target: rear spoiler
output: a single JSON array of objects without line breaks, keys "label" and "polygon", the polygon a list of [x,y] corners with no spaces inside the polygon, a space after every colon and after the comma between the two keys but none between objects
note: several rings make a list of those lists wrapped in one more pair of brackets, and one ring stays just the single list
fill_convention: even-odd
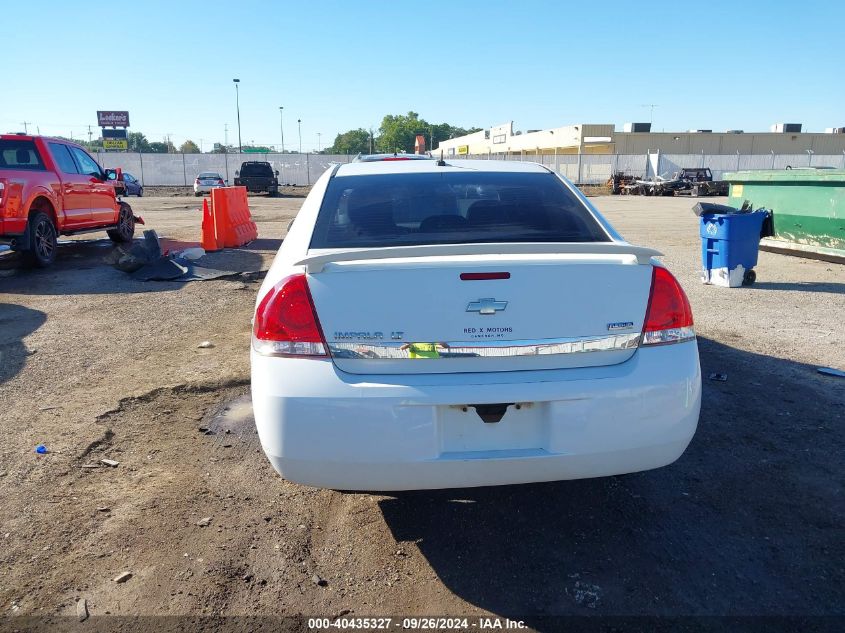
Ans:
[{"label": "rear spoiler", "polygon": [[308,256],[296,262],[296,265],[305,265],[307,273],[321,273],[327,263],[364,260],[379,260],[436,256],[484,255],[490,254],[505,255],[542,254],[627,255],[635,255],[639,265],[647,265],[651,263],[651,258],[663,255],[658,250],[616,242],[552,243],[493,243],[445,244],[354,249],[325,252]]}]

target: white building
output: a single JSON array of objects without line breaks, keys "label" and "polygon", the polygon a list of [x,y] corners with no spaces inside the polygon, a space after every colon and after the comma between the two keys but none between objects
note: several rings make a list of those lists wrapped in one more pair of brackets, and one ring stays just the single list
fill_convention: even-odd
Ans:
[{"label": "white building", "polygon": [[523,133],[513,131],[513,121],[471,134],[441,142],[432,151],[436,157],[443,151],[444,156],[477,155],[621,154],[643,154],[657,151],[676,154],[802,154],[809,151],[818,154],[840,154],[845,151],[845,133],[833,133],[843,128],[829,128],[832,132],[822,133],[786,132],[758,132],[748,133],[738,130],[726,132],[712,132],[707,130],[676,132],[639,132],[617,131],[614,124],[579,124],[544,130],[530,130]]}]

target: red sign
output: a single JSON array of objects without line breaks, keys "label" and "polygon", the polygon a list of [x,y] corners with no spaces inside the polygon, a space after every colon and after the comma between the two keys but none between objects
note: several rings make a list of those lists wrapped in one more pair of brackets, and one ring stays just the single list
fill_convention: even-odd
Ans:
[{"label": "red sign", "polygon": [[98,125],[101,127],[129,127],[129,115],[128,111],[97,111]]}]

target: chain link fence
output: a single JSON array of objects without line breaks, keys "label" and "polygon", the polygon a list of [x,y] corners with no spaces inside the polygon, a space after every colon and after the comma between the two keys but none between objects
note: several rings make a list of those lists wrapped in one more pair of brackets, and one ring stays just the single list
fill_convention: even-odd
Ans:
[{"label": "chain link fence", "polygon": [[[767,154],[753,155],[731,154],[668,154],[656,152],[649,154],[497,154],[474,156],[450,156],[448,160],[471,158],[527,161],[540,163],[578,184],[604,184],[614,172],[623,172],[639,178],[667,177],[683,168],[709,167],[715,180],[721,180],[724,173],[741,170],[759,170],[814,167],[845,168],[845,152],[839,155],[795,154]],[[326,169],[336,164],[349,162],[355,157],[350,155],[260,153],[238,154],[154,154],[101,152],[98,156],[100,164],[106,168],[120,168],[136,176],[144,186],[191,186],[200,172],[217,172],[229,184],[233,184],[236,171],[244,161],[269,161],[273,169],[279,171],[279,183],[291,185],[312,185]]]},{"label": "chain link fence", "polygon": [[469,158],[482,159],[528,161],[539,163],[559,173],[577,184],[593,185],[606,183],[613,173],[622,172],[638,178],[671,177],[673,173],[685,168],[709,167],[715,180],[722,180],[724,173],[742,170],[759,170],[818,167],[845,169],[845,154],[821,155],[811,153],[797,154],[770,154],[754,155],[732,154],[670,154],[655,152],[648,154],[501,154],[458,156],[450,156],[448,160]]}]

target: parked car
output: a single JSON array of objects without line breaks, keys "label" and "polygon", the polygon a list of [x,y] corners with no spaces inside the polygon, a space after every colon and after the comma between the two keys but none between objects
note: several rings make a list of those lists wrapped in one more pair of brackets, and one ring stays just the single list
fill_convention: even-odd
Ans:
[{"label": "parked car", "polygon": [[25,253],[34,265],[43,266],[51,265],[57,255],[57,236],[102,230],[115,242],[131,242],[136,222],[143,224],[127,203],[117,200],[114,182],[117,177],[117,171],[104,169],[80,146],[64,140],[38,136],[16,134],[0,136],[0,242]]},{"label": "parked car", "polygon": [[271,197],[278,195],[279,187],[278,174],[278,170],[273,171],[271,164],[269,162],[255,161],[242,162],[241,169],[235,172],[236,177],[234,181],[235,186],[242,186],[246,187],[248,192],[267,192]]},{"label": "parked car", "polygon": [[442,161],[396,160],[336,164],[317,181],[285,238],[257,296],[251,352],[252,401],[261,445],[274,467],[286,479],[314,486],[355,490],[394,490],[496,485],[614,475],[657,468],[677,460],[697,430],[702,379],[690,305],[678,281],[655,258],[659,252],[627,243],[571,183],[539,164],[481,160]]},{"label": "parked car", "polygon": [[134,195],[138,197],[143,197],[143,187],[139,180],[133,175],[127,172],[122,172],[122,180],[124,187],[124,196],[129,196]]},{"label": "parked car", "polygon": [[195,177],[194,188],[195,196],[200,196],[211,192],[211,190],[217,187],[223,187],[227,185],[221,175],[215,172],[202,172]]}]

